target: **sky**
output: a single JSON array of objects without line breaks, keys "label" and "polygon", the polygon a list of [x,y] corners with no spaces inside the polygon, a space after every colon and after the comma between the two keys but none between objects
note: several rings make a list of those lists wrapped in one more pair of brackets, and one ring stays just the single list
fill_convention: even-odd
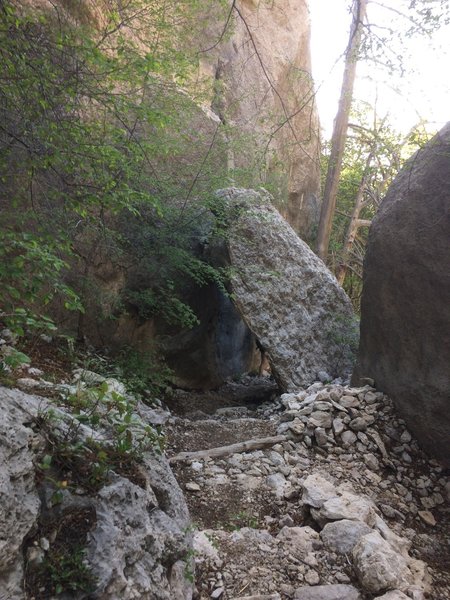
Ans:
[{"label": "sky", "polygon": [[[403,78],[387,78],[385,69],[377,68],[372,65],[359,63],[357,70],[357,84],[355,88],[355,97],[377,104],[377,112],[381,118],[389,112],[391,121],[399,131],[407,132],[423,118],[430,123],[427,128],[432,131],[440,129],[450,118],[450,25],[442,27],[431,39],[421,36],[409,41],[403,52],[407,73]],[[318,89],[317,100],[323,132],[326,138],[331,137],[333,122],[337,108],[343,69],[343,59],[339,60],[347,45],[351,16],[348,11],[349,0],[310,0],[310,8],[312,28],[312,51],[313,75]],[[368,19],[381,25],[391,25],[400,21],[395,14],[379,7],[374,3],[368,3]],[[384,0],[384,3],[397,8],[399,0]]]}]

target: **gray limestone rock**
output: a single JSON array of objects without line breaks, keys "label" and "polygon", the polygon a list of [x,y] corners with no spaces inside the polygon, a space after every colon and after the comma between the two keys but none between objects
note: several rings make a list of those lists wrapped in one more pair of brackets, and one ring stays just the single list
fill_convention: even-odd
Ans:
[{"label": "gray limestone rock", "polygon": [[310,527],[288,527],[284,526],[280,531],[276,537],[277,542],[283,545],[283,549],[298,558],[302,559],[315,548],[314,547],[320,540],[319,534]]},{"label": "gray limestone rock", "polygon": [[369,453],[365,455],[364,454],[363,459],[365,463],[368,468],[374,471],[378,471],[380,466],[378,460],[373,454]]},{"label": "gray limestone rock", "polygon": [[329,440],[324,429],[323,428],[317,427],[314,432],[314,435],[318,446],[321,447],[326,447]]},{"label": "gray limestone rock", "polygon": [[339,403],[339,404],[345,408],[358,407],[360,404],[359,399],[355,397],[350,395],[345,395],[340,398]]},{"label": "gray limestone rock", "polygon": [[294,600],[360,600],[361,596],[357,589],[350,585],[340,584],[336,584],[332,585],[304,586],[295,590],[294,596]]},{"label": "gray limestone rock", "polygon": [[349,427],[354,431],[365,431],[367,428],[367,424],[363,417],[358,417],[354,419],[349,423]]},{"label": "gray limestone rock", "polygon": [[364,523],[357,521],[345,519],[333,522],[325,525],[320,534],[323,541],[327,547],[339,554],[346,554],[351,552],[360,538],[372,531],[370,527]]},{"label": "gray limestone rock", "polygon": [[316,508],[320,508],[328,500],[334,497],[337,493],[335,485],[317,473],[308,476],[301,484],[303,491],[302,499],[303,503]]},{"label": "gray limestone rock", "polygon": [[321,508],[313,513],[314,517],[320,522],[324,522],[345,519],[360,521],[369,525],[373,525],[375,518],[375,506],[369,498],[357,495],[347,491],[342,491],[339,496],[333,497],[325,501]]},{"label": "gray limestone rock", "polygon": [[[141,598],[145,600],[192,600],[192,585],[184,574],[191,566],[192,535],[188,533],[190,521],[185,499],[164,456],[152,451],[144,452],[140,469],[143,479],[142,486],[134,484],[127,478],[111,473],[109,482],[95,494],[80,498],[66,491],[60,508],[69,511],[87,505],[95,511],[95,522],[87,537],[86,557],[97,580],[95,597],[100,600]],[[0,387],[0,516],[0,590],[7,593],[8,600],[23,600],[23,544],[26,537],[39,520],[41,508],[36,481],[35,464],[45,446],[44,436],[30,427],[39,411],[47,406],[48,400]],[[54,407],[59,416],[57,431],[73,418]],[[81,436],[95,437],[96,433],[77,422],[77,430]],[[48,548],[48,540],[41,539],[41,549]],[[36,561],[42,560],[35,551],[30,558]]]},{"label": "gray limestone rock", "polygon": [[399,590],[392,590],[381,596],[377,596],[374,600],[410,600],[410,597],[406,595],[402,592]]},{"label": "gray limestone rock", "polygon": [[385,522],[382,518],[376,515],[374,521],[374,527],[380,534],[389,544],[394,550],[401,554],[405,557],[408,557],[408,552],[411,546],[411,541],[407,539],[396,534]]},{"label": "gray limestone rock", "polygon": [[371,593],[375,593],[383,591],[387,589],[396,589],[405,590],[413,581],[412,574],[408,567],[407,560],[400,554],[394,551],[390,545],[382,538],[378,532],[372,532],[361,538],[354,548],[352,552],[354,566],[360,582],[364,589]]},{"label": "gray limestone rock", "polygon": [[308,426],[313,427],[319,427],[327,429],[332,427],[332,417],[330,413],[317,410],[312,412],[308,420]]},{"label": "gray limestone rock", "polygon": [[297,389],[315,381],[317,372],[325,371],[333,377],[349,373],[352,368],[352,345],[355,340],[354,331],[353,311],[349,300],[333,276],[323,263],[297,235],[271,204],[271,196],[266,192],[231,188],[218,192],[218,203],[222,202],[229,221],[230,233],[227,241],[230,263],[233,269],[232,286],[234,301],[240,314],[269,354],[273,373],[283,390]]},{"label": "gray limestone rock", "polygon": [[17,391],[0,387],[0,556],[0,589],[8,600],[20,600],[25,597],[23,590],[23,560],[22,547],[24,538],[36,524],[40,513],[40,502],[35,481],[35,471],[33,461],[37,459],[36,451],[43,446],[43,439],[39,441],[31,428],[32,419],[37,413],[39,402],[38,398]]},{"label": "gray limestone rock", "polygon": [[177,570],[183,571],[188,567],[184,560],[190,547],[184,531],[189,523],[183,497],[177,485],[173,491],[166,485],[171,478],[163,475],[164,479],[160,479],[161,469],[159,473],[151,473],[155,494],[151,486],[145,490],[133,484],[129,480],[119,477],[99,492],[96,506],[97,518],[96,526],[89,536],[88,557],[98,581],[97,598],[104,599],[118,597],[128,600],[137,597],[158,600],[170,600],[175,597],[185,600],[191,597],[190,585],[185,578],[176,577]]},{"label": "gray limestone rock", "polygon": [[282,497],[286,488],[288,484],[284,476],[280,473],[273,473],[267,477],[266,482],[267,486],[274,490],[275,494],[279,497]]},{"label": "gray limestone rock", "polygon": [[343,443],[347,445],[350,445],[354,443],[357,439],[357,437],[354,432],[347,430],[342,433],[341,438]]},{"label": "gray limestone rock", "polygon": [[345,426],[341,418],[334,418],[332,424],[333,430],[335,435],[340,435],[345,430]]},{"label": "gray limestone rock", "polygon": [[450,313],[448,306],[450,283],[448,264],[449,257],[450,219],[449,173],[450,169],[450,122],[432,140],[406,163],[390,187],[371,225],[368,246],[364,264],[364,277],[361,310],[361,339],[358,362],[354,380],[359,381],[364,377],[374,378],[377,389],[390,395],[407,425],[424,449],[450,465],[448,446],[450,426],[449,394],[450,382]]}]

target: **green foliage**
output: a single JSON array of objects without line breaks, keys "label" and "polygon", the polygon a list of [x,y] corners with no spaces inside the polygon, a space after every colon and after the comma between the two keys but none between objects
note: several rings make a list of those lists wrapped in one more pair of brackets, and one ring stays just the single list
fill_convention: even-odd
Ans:
[{"label": "green foliage", "polygon": [[[346,264],[347,270],[343,286],[352,301],[355,311],[359,312],[362,289],[362,272],[363,260],[368,239],[369,228],[365,226],[359,228],[349,256],[344,258],[343,252],[351,216],[360,187],[363,183],[363,202],[358,218],[368,222],[373,219],[389,186],[407,158],[429,139],[420,123],[406,136],[399,133],[387,119],[379,119],[370,105],[366,103],[360,103],[352,110],[350,129],[346,144],[338,190],[337,201],[329,247],[329,262],[332,269],[337,273],[341,264]],[[326,173],[328,156],[326,148],[322,160],[322,174]]]},{"label": "green foliage", "polygon": [[[136,400],[132,397],[117,392],[105,381],[97,387],[84,387],[79,385],[76,392],[67,396],[63,403],[74,416],[76,421],[86,424],[95,430],[106,429],[109,433],[109,438],[105,443],[115,454],[140,459],[144,451],[151,447],[162,445],[163,439],[157,429],[146,423],[136,414]],[[68,433],[68,438],[76,438],[77,429],[74,424],[73,431]]]},{"label": "green foliage", "polygon": [[167,366],[157,345],[153,348],[139,351],[131,347],[124,347],[115,354],[105,358],[96,354],[87,353],[78,358],[78,364],[83,366],[81,368],[93,371],[106,378],[112,377],[122,381],[128,392],[134,396],[148,403],[156,396],[167,388],[173,375],[171,369]]},{"label": "green foliage", "polygon": [[173,374],[162,359],[161,354],[158,350],[149,350],[140,352],[130,348],[124,348],[120,353],[111,360],[112,367],[109,371],[109,374],[123,381],[129,391],[133,394],[139,397],[156,395],[167,387]]},{"label": "green foliage", "polygon": [[23,366],[30,363],[30,358],[22,352],[11,346],[4,347],[0,346],[0,384],[9,387],[14,387],[15,381],[14,371]]},{"label": "green foliage", "polygon": [[[128,247],[133,240],[116,236],[117,221],[141,221],[146,235],[152,239],[148,263],[161,254],[168,265],[154,282],[149,275],[142,289],[131,288],[125,302],[135,302],[144,316],[160,313],[170,321],[192,326],[197,319],[183,301],[173,283],[180,272],[200,286],[217,276],[185,241],[193,232],[189,209],[193,202],[200,204],[224,181],[224,139],[211,129],[198,127],[202,85],[186,93],[179,87],[190,82],[198,57],[189,49],[203,27],[199,16],[213,9],[219,19],[226,14],[226,2],[179,0],[162,4],[156,0],[132,0],[125,5],[113,2],[101,17],[88,5],[35,7],[29,13],[21,2],[4,2],[0,11],[0,167],[4,192],[0,205],[3,217],[0,226],[0,316],[21,335],[26,327],[52,327],[46,315],[51,303],[57,300],[67,309],[81,312],[91,292],[89,274],[99,253],[109,257]],[[83,263],[84,276],[67,285],[67,269]]]},{"label": "green foliage", "polygon": [[184,577],[189,583],[193,584],[195,580],[195,565],[194,560],[196,555],[196,551],[191,547],[184,555],[183,559],[185,563],[184,572]]},{"label": "green foliage", "polygon": [[[124,305],[142,319],[149,319],[156,315],[162,316],[168,324],[192,327],[198,324],[198,318],[186,300],[186,291],[193,286],[203,286],[213,282],[226,294],[225,283],[227,276],[225,269],[212,267],[203,256],[203,250],[207,245],[209,240],[222,226],[220,219],[214,227],[205,209],[194,206],[185,209],[181,215],[178,210],[166,209],[164,219],[144,207],[140,211],[138,216],[132,216],[122,220],[119,225],[122,235],[121,242],[126,253],[132,257],[133,265],[132,274],[128,276],[126,288],[123,294]],[[205,200],[208,205],[210,201],[209,195]]]},{"label": "green foliage", "polygon": [[[142,420],[136,411],[136,400],[131,396],[117,393],[107,380],[99,385],[89,387],[79,384],[76,391],[57,401],[58,406],[62,406],[71,417],[65,418],[64,413],[49,409],[42,413],[39,422],[41,428],[46,431],[50,444],[48,451],[43,457],[39,466],[47,482],[51,483],[54,488],[52,503],[57,504],[62,500],[62,490],[81,486],[90,492],[96,492],[107,483],[111,470],[118,472],[141,486],[143,478],[136,464],[142,461],[144,452],[151,449],[159,451],[163,448],[164,439],[159,428],[150,425]],[[81,429],[82,424],[89,426],[94,434],[87,438]]]},{"label": "green foliage", "polygon": [[75,546],[68,552],[50,552],[42,564],[41,569],[48,579],[51,588],[51,592],[56,594],[81,592],[90,593],[94,591],[95,587],[95,579],[90,568],[86,563],[86,552],[83,547]]},{"label": "green foliage", "polygon": [[12,231],[7,229],[2,232],[0,247],[0,317],[13,332],[19,335],[24,335],[25,329],[30,330],[51,331],[55,329],[53,322],[47,316],[36,313],[34,309],[47,305],[57,293],[63,298],[66,309],[71,310],[83,310],[76,293],[61,281],[61,272],[65,266],[64,261],[56,255],[58,240],[50,241],[29,233]]},{"label": "green foliage", "polygon": [[258,517],[244,510],[243,510],[230,517],[229,522],[226,527],[229,531],[235,531],[239,530],[244,527],[252,528],[253,529],[257,529],[259,525]]},{"label": "green foliage", "polygon": [[30,359],[27,355],[13,347],[8,347],[8,353],[4,354],[3,358],[0,362],[0,371],[6,367],[8,367],[13,370],[23,365],[30,363]]}]

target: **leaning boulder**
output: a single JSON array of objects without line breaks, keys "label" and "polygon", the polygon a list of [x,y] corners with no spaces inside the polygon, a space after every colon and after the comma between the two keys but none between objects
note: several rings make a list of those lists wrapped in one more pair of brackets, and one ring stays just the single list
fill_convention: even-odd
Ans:
[{"label": "leaning boulder", "polygon": [[232,273],[232,289],[234,301],[242,317],[269,355],[273,371],[281,387],[285,390],[297,389],[310,384],[317,379],[319,372],[325,372],[332,377],[349,374],[353,361],[351,345],[354,340],[353,312],[349,299],[325,265],[296,234],[271,204],[271,196],[266,192],[231,188],[218,192],[218,202],[222,207],[228,221],[229,230],[227,244]]},{"label": "leaning boulder", "polygon": [[376,387],[391,396],[410,430],[427,451],[450,464],[448,445],[450,430],[450,313],[449,309],[450,287],[449,253],[450,227],[450,122],[429,143],[408,161],[391,186],[371,226],[368,247],[364,265],[364,280],[361,313],[361,337],[356,378],[369,377],[375,380]]}]

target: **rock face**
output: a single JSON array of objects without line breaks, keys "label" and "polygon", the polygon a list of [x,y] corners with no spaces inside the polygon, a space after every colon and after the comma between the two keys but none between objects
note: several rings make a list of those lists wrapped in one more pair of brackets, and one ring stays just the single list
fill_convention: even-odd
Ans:
[{"label": "rock face", "polygon": [[6,593],[6,598],[18,599],[23,597],[22,583],[23,573],[22,541],[35,525],[40,511],[40,502],[37,491],[33,461],[36,453],[43,444],[36,437],[27,422],[29,418],[20,405],[13,402],[12,392],[4,393],[0,387],[0,409],[1,413],[0,426],[0,589]]},{"label": "rock face", "polygon": [[391,396],[409,428],[415,435],[424,449],[450,464],[448,443],[450,432],[450,371],[448,367],[450,359],[450,313],[447,306],[450,295],[449,249],[450,227],[450,122],[441,132],[410,160],[399,174],[390,188],[371,227],[368,248],[364,265],[364,282],[361,312],[361,339],[356,377],[372,377],[377,387]]},{"label": "rock face", "polygon": [[[159,339],[163,340],[162,347],[167,363],[174,372],[173,383],[181,388],[210,389],[219,386],[228,378],[250,371],[255,367],[254,356],[260,354],[256,349],[254,336],[243,321],[230,299],[221,292],[214,283],[202,288],[196,288],[190,296],[189,303],[200,317],[200,323],[191,329],[168,328],[164,323],[157,323],[155,329]],[[130,345],[137,344],[140,349],[151,348],[154,339],[148,327],[149,323],[144,323],[141,328],[123,327],[115,334],[115,340],[121,344],[131,333]]]},{"label": "rock face", "polygon": [[[267,177],[274,186],[277,207],[303,239],[310,239],[320,216],[319,193],[320,189],[318,120],[314,100],[310,53],[310,24],[308,4],[305,0],[276,0],[272,2],[262,2],[258,0],[243,0],[232,10],[229,34],[216,48],[202,55],[202,69],[215,84],[216,93],[211,106],[224,122],[235,125],[247,135],[251,134],[255,141],[245,152],[235,153],[229,160],[238,168],[248,166],[248,157],[258,145],[260,150],[266,146]],[[211,46],[219,39],[224,22],[209,18],[205,34]]]},{"label": "rock face", "polygon": [[349,300],[331,273],[270,204],[270,194],[231,188],[218,193],[219,202],[223,202],[230,224],[228,247],[231,266],[235,274],[232,278],[232,290],[235,303],[244,320],[255,334],[269,355],[276,378],[283,389],[289,390],[315,381],[320,371],[326,371],[331,377],[348,373],[352,367],[352,354],[349,346],[352,340],[353,314]]},{"label": "rock face", "polygon": [[413,583],[413,579],[412,574],[408,567],[407,560],[401,555],[393,550],[391,546],[384,540],[378,532],[371,532],[361,538],[353,550],[352,555],[356,571],[364,588],[373,593],[381,592],[387,589],[406,588]]},{"label": "rock face", "polygon": [[[61,516],[89,509],[94,514],[87,536],[85,547],[88,562],[96,579],[95,597],[99,599],[121,598],[128,600],[138,597],[149,600],[192,600],[192,586],[186,574],[190,568],[192,540],[188,532],[190,521],[184,497],[164,457],[156,453],[146,451],[142,465],[142,474],[145,481],[139,485],[118,474],[112,474],[107,484],[96,493],[65,489],[58,505],[53,504],[42,471],[37,479],[36,465],[41,462],[45,449],[45,438],[39,431],[35,418],[46,406],[45,399],[0,387],[0,589],[8,600],[23,600],[26,596],[23,586],[24,572],[29,569],[31,560],[41,562],[52,549],[53,539],[51,529],[45,544],[41,536],[43,527]],[[41,532],[33,544],[39,526]],[[28,568],[24,563],[24,555],[28,560]]]}]

